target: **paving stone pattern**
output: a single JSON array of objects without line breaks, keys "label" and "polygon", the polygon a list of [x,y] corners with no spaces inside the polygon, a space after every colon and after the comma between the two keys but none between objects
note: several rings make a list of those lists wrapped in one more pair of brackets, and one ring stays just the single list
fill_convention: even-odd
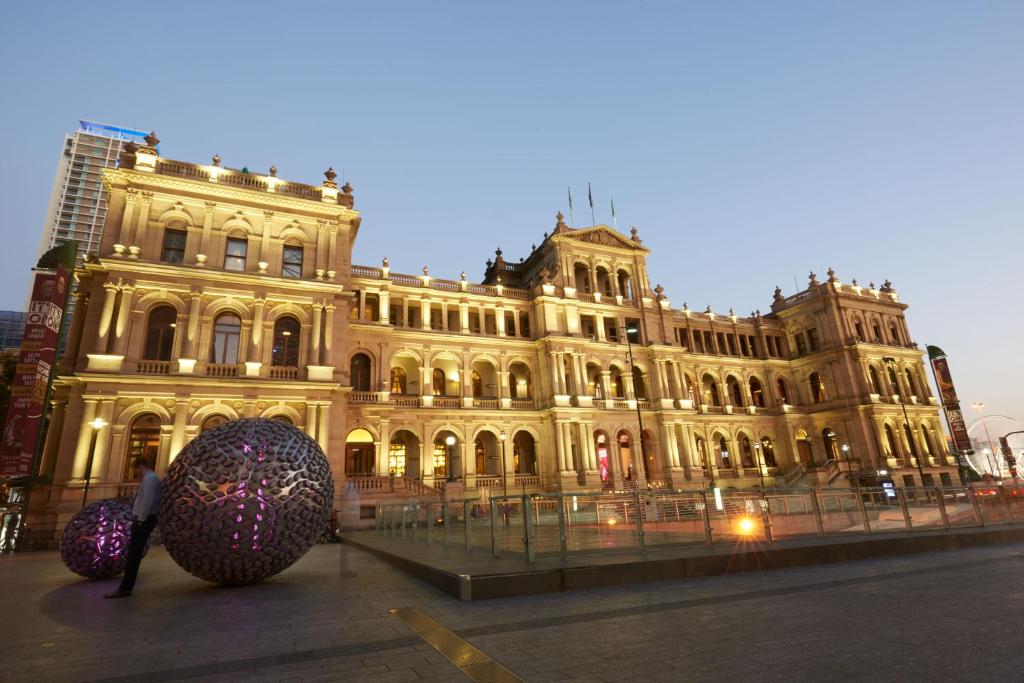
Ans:
[{"label": "paving stone pattern", "polygon": [[82,581],[64,568],[55,552],[0,556],[4,609],[4,660],[0,680],[379,681],[466,681],[458,670],[388,610],[415,606],[527,681],[834,680],[1021,680],[1024,669],[1024,587],[1024,544],[1010,545],[726,576],[462,603],[357,550],[339,545],[317,546],[297,564],[266,583],[240,588],[213,587],[182,572],[158,546],[145,559],[135,597],[127,600],[102,600],[112,581]]}]

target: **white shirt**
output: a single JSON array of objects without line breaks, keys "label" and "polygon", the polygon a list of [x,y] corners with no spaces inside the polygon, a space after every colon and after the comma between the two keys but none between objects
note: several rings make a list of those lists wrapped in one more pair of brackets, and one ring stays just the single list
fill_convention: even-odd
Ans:
[{"label": "white shirt", "polygon": [[133,516],[136,520],[145,521],[150,515],[155,515],[162,491],[162,483],[153,470],[149,470],[143,477],[136,496],[133,507]]}]

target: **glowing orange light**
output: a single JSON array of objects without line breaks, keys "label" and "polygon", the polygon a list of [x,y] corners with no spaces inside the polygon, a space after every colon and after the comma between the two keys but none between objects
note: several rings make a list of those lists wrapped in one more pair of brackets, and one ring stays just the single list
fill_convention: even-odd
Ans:
[{"label": "glowing orange light", "polygon": [[755,529],[755,523],[750,517],[744,517],[739,520],[738,524],[739,532],[744,535],[749,535],[753,533]]},{"label": "glowing orange light", "polygon": [[607,520],[607,524],[610,526],[614,526],[617,523],[615,519],[613,518]]}]

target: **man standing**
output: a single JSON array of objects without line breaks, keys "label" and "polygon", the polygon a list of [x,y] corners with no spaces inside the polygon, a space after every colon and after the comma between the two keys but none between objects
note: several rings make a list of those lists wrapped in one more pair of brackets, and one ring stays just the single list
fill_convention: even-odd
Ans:
[{"label": "man standing", "polygon": [[130,540],[126,560],[126,566],[122,582],[117,590],[104,595],[105,598],[119,598],[131,596],[145,549],[149,538],[157,523],[157,508],[162,490],[162,483],[145,457],[139,457],[134,464],[135,475],[140,478],[140,485],[133,506],[133,521]]}]

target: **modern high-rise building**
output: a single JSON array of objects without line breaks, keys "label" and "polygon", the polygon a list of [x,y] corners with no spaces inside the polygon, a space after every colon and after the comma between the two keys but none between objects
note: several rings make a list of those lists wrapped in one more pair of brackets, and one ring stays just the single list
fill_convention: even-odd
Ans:
[{"label": "modern high-rise building", "polygon": [[0,352],[11,350],[17,350],[20,348],[24,332],[25,323],[27,318],[27,313],[20,311],[8,311],[0,311]]},{"label": "modern high-rise building", "polygon": [[56,172],[37,257],[59,243],[69,240],[79,241],[79,264],[87,253],[97,253],[107,209],[107,197],[102,184],[103,169],[116,167],[123,143],[132,142],[142,145],[146,132],[87,121],[79,121],[79,128],[66,136]]}]

